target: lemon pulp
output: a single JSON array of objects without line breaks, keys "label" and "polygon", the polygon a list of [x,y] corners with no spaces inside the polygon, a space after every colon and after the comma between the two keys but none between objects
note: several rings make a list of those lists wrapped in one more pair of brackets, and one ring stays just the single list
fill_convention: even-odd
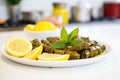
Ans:
[{"label": "lemon pulp", "polygon": [[49,61],[62,61],[60,60],[64,61],[62,60],[68,60],[70,56],[69,54],[63,54],[65,55],[57,54],[52,54],[44,53],[38,56],[38,60]]},{"label": "lemon pulp", "polygon": [[18,57],[22,57],[23,56],[32,50],[32,45],[30,41],[23,38],[14,38],[10,39],[7,43],[6,48],[7,53],[13,56]]}]

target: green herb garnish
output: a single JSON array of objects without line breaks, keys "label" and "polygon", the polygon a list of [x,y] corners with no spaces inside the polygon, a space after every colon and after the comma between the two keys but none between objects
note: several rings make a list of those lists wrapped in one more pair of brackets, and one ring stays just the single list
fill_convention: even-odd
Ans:
[{"label": "green herb garnish", "polygon": [[78,37],[79,29],[79,28],[74,29],[69,35],[64,27],[63,27],[61,31],[60,40],[60,41],[55,42],[50,45],[54,48],[63,49],[67,47],[68,46],[74,46],[79,44],[83,42],[83,41],[75,38]]}]

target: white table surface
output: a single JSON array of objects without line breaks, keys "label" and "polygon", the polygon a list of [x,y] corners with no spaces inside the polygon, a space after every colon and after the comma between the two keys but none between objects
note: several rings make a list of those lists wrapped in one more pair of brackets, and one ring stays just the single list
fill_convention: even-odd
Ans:
[{"label": "white table surface", "polygon": [[[108,24],[99,24],[81,25],[77,25],[67,26],[66,29],[67,27],[69,31],[76,27],[80,27],[80,35],[85,36],[89,36],[91,40],[92,39],[103,41],[109,43],[112,47],[112,54],[106,58],[106,59],[94,64],[81,66],[64,68],[50,68],[38,67],[28,66],[13,62],[14,61],[11,61],[5,57],[0,53],[0,80],[120,80],[120,36],[119,38],[120,32],[120,24],[116,23],[110,23]],[[11,32],[0,32],[0,47],[2,47],[9,38],[17,36],[26,37],[23,31],[15,31]]]}]

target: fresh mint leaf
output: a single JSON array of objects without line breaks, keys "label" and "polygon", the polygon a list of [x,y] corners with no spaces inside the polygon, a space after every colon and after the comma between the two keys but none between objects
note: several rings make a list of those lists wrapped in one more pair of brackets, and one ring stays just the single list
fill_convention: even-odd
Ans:
[{"label": "fresh mint leaf", "polygon": [[64,27],[63,27],[61,31],[60,40],[60,41],[52,43],[51,46],[51,47],[61,49],[67,48],[65,47],[70,46],[74,46],[82,43],[84,41],[76,39],[77,35],[78,37],[79,28],[74,29],[69,35]]},{"label": "fresh mint leaf", "polygon": [[68,40],[68,35],[66,29],[63,27],[62,26],[61,35],[60,37],[62,41],[67,42]]},{"label": "fresh mint leaf", "polygon": [[84,41],[82,40],[71,40],[69,43],[70,46],[74,46],[82,43]]},{"label": "fresh mint leaf", "polygon": [[52,42],[51,47],[56,48],[62,49],[66,48],[67,45],[63,42],[65,41],[58,41],[53,43]]},{"label": "fresh mint leaf", "polygon": [[68,40],[70,41],[76,37],[78,36],[79,28],[77,28],[73,30],[68,36]]}]

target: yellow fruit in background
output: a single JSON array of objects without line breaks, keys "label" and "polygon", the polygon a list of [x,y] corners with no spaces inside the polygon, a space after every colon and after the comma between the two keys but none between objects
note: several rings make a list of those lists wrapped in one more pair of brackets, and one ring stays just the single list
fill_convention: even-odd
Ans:
[{"label": "yellow fruit in background", "polygon": [[42,22],[38,22],[35,26],[34,30],[39,31],[46,31],[58,29],[57,28],[55,25],[48,21],[40,21]]},{"label": "yellow fruit in background", "polygon": [[8,41],[6,45],[6,49],[7,53],[13,56],[18,57],[22,57],[32,50],[32,45],[30,41],[23,38],[15,37],[17,38],[13,38]]},{"label": "yellow fruit in background", "polygon": [[38,60],[49,61],[61,61],[68,60],[70,56],[69,54],[63,54],[65,55],[57,54],[52,54],[44,53],[38,56]]},{"label": "yellow fruit in background", "polygon": [[43,49],[43,44],[40,45],[40,46],[34,49],[24,56],[24,58],[28,59],[33,60],[37,59],[38,55],[40,55],[42,53]]},{"label": "yellow fruit in background", "polygon": [[25,29],[28,30],[34,30],[34,26],[35,25],[29,24],[27,25],[26,25]]},{"label": "yellow fruit in background", "polygon": [[25,30],[32,31],[49,31],[57,29],[57,26],[56,26],[52,23],[48,21],[42,21],[40,22],[39,22],[34,25],[30,24],[26,25]]}]

